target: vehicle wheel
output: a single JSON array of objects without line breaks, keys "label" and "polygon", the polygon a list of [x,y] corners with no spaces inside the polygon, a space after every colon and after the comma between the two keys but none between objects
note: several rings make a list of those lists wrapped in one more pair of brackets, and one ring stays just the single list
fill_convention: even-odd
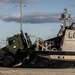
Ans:
[{"label": "vehicle wheel", "polygon": [[13,66],[15,61],[14,62],[14,58],[11,56],[7,56],[4,58],[3,65],[6,67],[12,67]]},{"label": "vehicle wheel", "polygon": [[52,51],[57,51],[57,49],[56,48],[52,48]]}]

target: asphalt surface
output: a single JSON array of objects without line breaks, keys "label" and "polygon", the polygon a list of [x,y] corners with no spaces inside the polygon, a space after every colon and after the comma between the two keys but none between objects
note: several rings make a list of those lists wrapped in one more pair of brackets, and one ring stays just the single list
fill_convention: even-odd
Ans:
[{"label": "asphalt surface", "polygon": [[52,68],[40,68],[42,69],[38,68],[6,68],[0,67],[0,75],[75,75],[75,68],[62,68],[58,69],[54,68],[56,69]]},{"label": "asphalt surface", "polygon": [[[36,68],[38,67],[34,68],[31,68],[33,67],[29,68],[24,65],[15,67],[16,68],[9,68],[3,67],[1,64],[0,69],[0,75],[75,75],[75,62],[67,62],[57,61],[53,62],[55,61],[51,62],[52,63],[46,66],[48,67]],[[56,66],[56,64],[57,64],[57,65]],[[1,66],[2,66],[2,67],[1,68]],[[34,65],[34,67],[35,67],[35,66]]]}]

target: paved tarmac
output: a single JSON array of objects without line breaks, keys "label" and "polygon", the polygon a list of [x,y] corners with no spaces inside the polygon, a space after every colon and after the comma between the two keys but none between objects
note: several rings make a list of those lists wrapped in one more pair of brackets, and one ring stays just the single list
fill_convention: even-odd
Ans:
[{"label": "paved tarmac", "polygon": [[75,75],[75,68],[58,68],[60,69],[54,68],[6,68],[0,67],[0,75]]}]

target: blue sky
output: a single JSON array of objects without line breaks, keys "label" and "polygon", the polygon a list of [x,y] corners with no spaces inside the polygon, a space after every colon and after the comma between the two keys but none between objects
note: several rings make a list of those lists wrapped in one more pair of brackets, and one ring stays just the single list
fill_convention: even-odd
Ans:
[{"label": "blue sky", "polygon": [[[60,28],[61,22],[59,20],[60,16],[64,11],[65,8],[67,8],[69,13],[72,15],[73,18],[75,15],[75,0],[0,0],[0,45],[3,41],[1,40],[6,40],[6,38],[14,35],[15,34],[21,33],[20,32],[20,28],[19,15],[20,11],[19,13],[20,9],[19,11],[20,7],[19,6],[20,1],[21,1],[23,5],[22,11],[23,9],[22,13],[23,11],[23,32],[27,32],[30,35],[32,35],[40,37],[44,39],[48,39],[56,36]],[[35,37],[31,37],[32,41],[34,38]],[[25,8],[24,6],[25,4],[26,6]]]}]

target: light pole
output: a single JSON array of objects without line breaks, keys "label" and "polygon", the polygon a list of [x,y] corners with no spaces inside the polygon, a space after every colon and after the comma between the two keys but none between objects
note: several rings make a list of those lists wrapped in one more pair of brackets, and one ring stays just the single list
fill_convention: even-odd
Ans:
[{"label": "light pole", "polygon": [[22,33],[22,3],[20,1],[20,30]]},{"label": "light pole", "polygon": [[[20,5],[20,32],[22,32],[22,18],[23,20],[22,13],[22,4],[21,1],[19,7]],[[26,6],[25,4],[24,6]],[[17,6],[17,5],[16,4],[16,6]]]}]

